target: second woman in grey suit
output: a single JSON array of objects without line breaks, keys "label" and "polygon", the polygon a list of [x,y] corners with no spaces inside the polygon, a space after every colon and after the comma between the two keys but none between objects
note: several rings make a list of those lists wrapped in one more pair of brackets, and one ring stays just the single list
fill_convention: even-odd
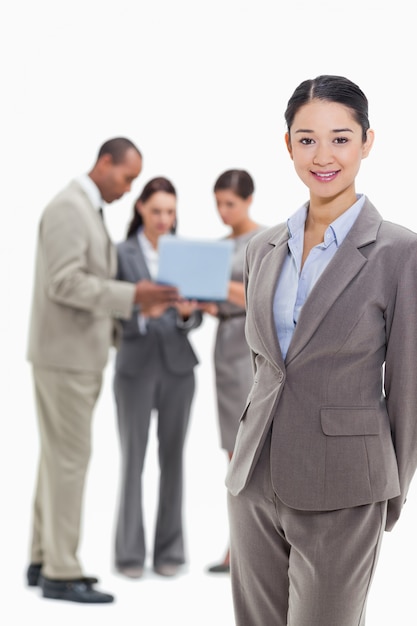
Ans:
[{"label": "second woman in grey suit", "polygon": [[[205,306],[205,311],[216,316],[219,321],[215,340],[214,359],[218,417],[221,447],[226,451],[230,460],[232,454],[240,417],[247,396],[252,385],[253,374],[250,353],[244,334],[245,322],[245,303],[243,277],[244,258],[247,243],[261,228],[249,215],[254,193],[254,181],[247,171],[239,169],[223,171],[214,184],[214,194],[218,212],[224,224],[231,229],[227,237],[233,239],[234,247],[231,276],[227,301],[215,304],[211,303]],[[229,551],[227,551],[223,561],[210,567],[208,571],[212,573],[227,573],[229,569]]]},{"label": "second woman in grey suit", "polygon": [[[165,311],[157,307],[137,309],[129,321],[123,323],[123,336],[117,353],[114,387],[120,437],[122,474],[116,532],[115,553],[116,568],[122,574],[131,578],[141,578],[146,557],[145,533],[142,506],[142,476],[152,411],[157,410],[158,423],[157,430],[160,473],[159,500],[153,550],[153,566],[156,573],[171,577],[185,561],[182,516],[183,466],[183,450],[194,392],[194,368],[198,362],[187,336],[188,332],[201,324],[202,317],[196,302],[183,301]],[[118,279],[135,282],[142,278],[155,279],[158,260],[157,245],[159,236],[174,231],[176,223],[176,192],[170,181],[163,177],[151,179],[145,186],[134,207],[134,214],[128,230],[127,239],[118,246]]]}]

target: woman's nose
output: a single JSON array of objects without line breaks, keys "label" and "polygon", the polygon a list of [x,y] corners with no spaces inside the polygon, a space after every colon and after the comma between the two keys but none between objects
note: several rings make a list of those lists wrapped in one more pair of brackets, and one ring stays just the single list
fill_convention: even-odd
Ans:
[{"label": "woman's nose", "polygon": [[327,144],[318,144],[313,159],[313,163],[316,165],[324,166],[329,164],[333,162],[334,158],[333,153],[332,146]]}]

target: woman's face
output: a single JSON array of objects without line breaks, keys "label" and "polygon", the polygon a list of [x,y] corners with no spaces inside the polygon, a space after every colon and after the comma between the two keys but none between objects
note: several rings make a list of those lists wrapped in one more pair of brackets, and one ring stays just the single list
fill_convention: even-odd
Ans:
[{"label": "woman's face", "polygon": [[310,196],[323,199],[329,199],[355,193],[355,178],[359,170],[362,159],[367,157],[372,146],[373,140],[373,131],[368,129],[367,138],[363,143],[363,133],[362,128],[354,118],[351,110],[347,107],[338,103],[318,100],[313,100],[301,107],[295,116],[290,131],[290,136],[286,134],[286,143],[296,171],[300,178],[310,190]]},{"label": "woman's face", "polygon": [[156,240],[162,235],[170,233],[175,223],[176,217],[176,199],[175,195],[164,191],[157,191],[144,202],[138,202],[136,209],[142,216],[144,232],[147,237],[151,240]]},{"label": "woman's face", "polygon": [[233,228],[245,221],[248,217],[249,208],[252,201],[252,196],[250,196],[246,199],[244,199],[234,193],[232,190],[227,189],[225,190],[219,190],[214,193],[218,212],[224,224]]}]

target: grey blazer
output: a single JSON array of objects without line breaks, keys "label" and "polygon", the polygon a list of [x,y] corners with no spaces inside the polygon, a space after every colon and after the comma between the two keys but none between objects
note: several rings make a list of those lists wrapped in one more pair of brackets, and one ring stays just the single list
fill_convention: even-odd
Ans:
[{"label": "grey blazer", "polygon": [[[185,323],[178,315],[176,309],[170,308],[159,318],[148,319],[146,334],[139,334],[138,315],[140,311],[136,306],[130,319],[122,321],[122,338],[116,355],[116,372],[129,375],[136,375],[144,368],[151,369],[161,355],[168,370],[173,373],[182,374],[190,372],[198,362],[197,358],[187,336],[188,332],[201,324],[202,316],[200,312],[196,312]],[[122,280],[134,282],[144,279],[152,280],[136,234],[117,246],[118,264],[117,277]],[[159,344],[159,353],[156,348]]]},{"label": "grey blazer", "polygon": [[115,249],[97,211],[78,182],[73,180],[68,186],[55,196],[44,210],[39,226],[32,306],[28,345],[28,358],[35,366],[95,372],[101,372],[106,364],[109,348],[113,342],[116,328],[114,318],[129,318],[132,310],[135,290],[133,285],[115,280],[117,258]]},{"label": "grey blazer", "polygon": [[391,529],[398,518],[417,464],[417,234],[401,226],[384,221],[367,198],[364,207],[340,248],[317,282],[304,305],[284,363],[278,342],[273,318],[272,305],[278,277],[288,250],[288,231],[285,223],[253,237],[247,248],[245,274],[247,305],[246,335],[254,365],[254,383],[241,419],[234,452],[226,480],[230,492],[236,496],[247,484],[268,432],[272,425],[271,454],[271,475],[275,493],[288,506],[301,510],[330,510],[389,500],[387,530]]}]

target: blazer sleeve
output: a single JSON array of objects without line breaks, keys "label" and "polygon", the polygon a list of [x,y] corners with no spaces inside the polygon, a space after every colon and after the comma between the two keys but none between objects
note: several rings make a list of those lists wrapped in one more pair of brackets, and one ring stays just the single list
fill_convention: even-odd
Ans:
[{"label": "blazer sleeve", "polygon": [[133,284],[116,280],[110,276],[109,247],[113,245],[107,237],[104,230],[100,231],[99,226],[93,221],[94,213],[90,215],[68,196],[62,196],[45,210],[40,225],[40,248],[42,252],[44,270],[46,278],[46,289],[49,298],[59,304],[107,316],[129,318],[132,311],[135,288]]},{"label": "blazer sleeve", "polygon": [[396,454],[400,481],[401,495],[389,500],[386,527],[388,531],[392,529],[399,517],[407,496],[410,483],[417,467],[417,245],[414,237],[411,244],[403,247],[402,254],[398,268],[398,279],[390,307],[386,312],[387,344],[384,385],[388,412],[391,424],[392,437]]}]

